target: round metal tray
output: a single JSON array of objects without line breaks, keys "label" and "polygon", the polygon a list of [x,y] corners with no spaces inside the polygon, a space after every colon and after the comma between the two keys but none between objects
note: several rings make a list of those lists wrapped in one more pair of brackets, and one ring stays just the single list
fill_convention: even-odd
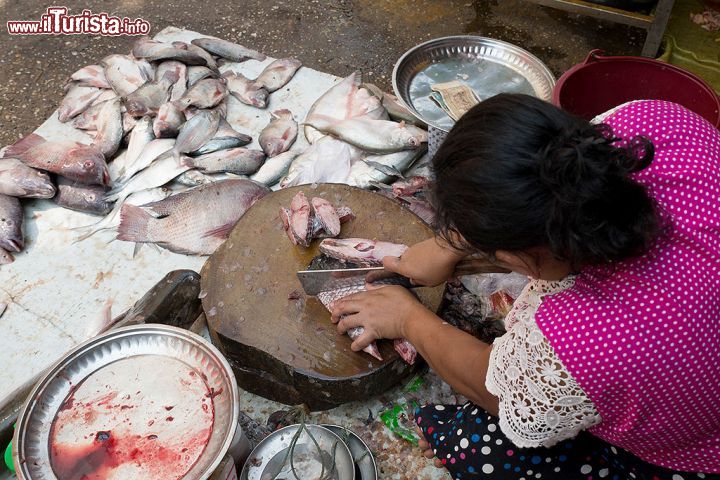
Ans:
[{"label": "round metal tray", "polygon": [[450,36],[431,40],[413,47],[398,60],[393,71],[393,87],[396,95],[414,115],[432,127],[448,132],[454,123],[448,115],[428,98],[433,84],[459,80],[469,85],[481,101],[499,93],[526,93],[547,101],[551,100],[555,79],[549,69],[534,55],[510,43],[478,36]]},{"label": "round metal tray", "polygon": [[[175,327],[148,324],[118,328],[79,345],[53,365],[32,391],[18,418],[13,443],[13,456],[18,478],[28,480],[54,480],[58,478],[52,468],[50,438],[55,419],[65,418],[74,407],[73,403],[80,391],[104,394],[104,401],[96,401],[88,411],[88,404],[80,404],[78,410],[82,418],[95,428],[106,422],[109,432],[122,427],[124,438],[140,438],[138,431],[153,428],[163,432],[153,439],[185,439],[184,432],[191,431],[196,420],[188,413],[202,404],[202,411],[214,413],[202,434],[196,461],[189,466],[182,479],[207,479],[219,464],[231,443],[238,424],[237,384],[229,365],[219,351],[200,336]],[[67,437],[76,435],[81,444],[69,444],[71,449],[83,449],[88,442],[98,441],[98,437],[82,437],[82,432],[68,427]],[[105,409],[123,410],[117,422],[130,422],[143,418],[143,423],[136,422],[133,427],[109,422]],[[198,395],[190,399],[184,397],[182,385],[192,385]],[[151,422],[147,421],[151,404],[161,412],[161,417]],[[168,379],[173,379],[173,388],[167,389]],[[143,455],[143,447],[138,447],[135,455]],[[111,433],[99,430],[98,435]],[[154,460],[143,460],[151,465]],[[163,443],[159,448],[169,448]]]},{"label": "round metal tray", "polygon": [[[277,430],[261,441],[251,453],[242,470],[239,480],[268,480],[275,479],[281,473],[281,469],[287,460],[288,450],[294,436],[297,432],[301,425],[292,425]],[[311,432],[322,452],[324,460],[331,461],[333,448],[335,451],[335,470],[330,477],[322,477],[334,480],[355,480],[355,465],[348,445],[337,435],[329,429],[319,425],[307,424],[306,428]],[[319,478],[319,463],[315,458],[316,447],[307,433],[303,432],[299,436],[294,454],[295,464],[300,478]],[[299,462],[298,458],[307,453],[305,462]],[[294,478],[291,473],[286,476],[281,476],[278,478]],[[304,471],[305,468],[313,472]]]},{"label": "round metal tray", "polygon": [[330,430],[342,439],[347,439],[346,443],[349,448],[355,464],[355,472],[356,480],[378,480],[378,475],[377,466],[373,455],[366,443],[355,433],[341,426],[323,424],[322,426]]}]

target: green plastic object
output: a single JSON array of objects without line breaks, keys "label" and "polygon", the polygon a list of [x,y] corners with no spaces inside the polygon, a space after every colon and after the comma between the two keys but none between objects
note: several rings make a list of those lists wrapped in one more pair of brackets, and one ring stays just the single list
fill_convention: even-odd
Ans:
[{"label": "green plastic object", "polygon": [[414,423],[411,419],[412,417],[409,412],[417,408],[417,402],[411,402],[412,405],[404,404],[399,404],[395,405],[391,408],[380,413],[380,419],[392,432],[404,440],[416,446],[418,445],[419,438],[416,433],[414,427]]},{"label": "green plastic object", "polygon": [[4,458],[5,464],[9,471],[13,473],[15,472],[12,455],[12,442],[10,442],[5,450],[4,454]]},{"label": "green plastic object", "polygon": [[408,392],[417,392],[420,388],[425,382],[422,376],[416,376],[409,382],[405,389]]}]

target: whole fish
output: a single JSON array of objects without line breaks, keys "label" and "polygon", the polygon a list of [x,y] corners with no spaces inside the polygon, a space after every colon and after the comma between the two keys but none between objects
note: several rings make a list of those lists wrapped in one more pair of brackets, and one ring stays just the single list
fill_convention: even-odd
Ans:
[{"label": "whole fish", "polygon": [[61,103],[58,109],[58,118],[60,122],[67,122],[77,115],[88,109],[91,105],[93,101],[103,93],[103,89],[95,87],[89,87],[74,85],[68,91]]},{"label": "whole fish", "polygon": [[268,125],[261,131],[259,138],[259,144],[268,157],[272,157],[289,150],[297,138],[298,130],[298,126],[293,117],[292,112],[286,109],[274,111],[271,115],[272,118]]},{"label": "whole fish", "polygon": [[131,195],[137,192],[162,186],[169,182],[179,175],[190,169],[186,166],[171,156],[162,156],[162,157],[140,172],[132,177],[126,184],[116,187],[105,195],[106,200],[111,201],[122,202]]},{"label": "whole fish", "polygon": [[269,186],[276,184],[288,171],[290,165],[299,154],[297,151],[287,151],[276,156],[267,158],[259,170],[250,177],[250,179]]},{"label": "whole fish", "polygon": [[151,117],[146,116],[138,120],[136,125],[130,133],[128,140],[128,147],[124,154],[116,156],[109,165],[108,170],[113,183],[117,182],[119,178],[123,176],[126,170],[129,170],[128,166],[133,164],[143,152],[146,146],[154,139],[153,126],[153,122]]},{"label": "whole fish", "polygon": [[138,207],[130,205],[124,205],[121,211],[121,222],[118,228],[118,239],[127,241],[145,243],[154,243],[173,252],[194,255],[210,255],[224,242],[239,219],[255,202],[270,192],[266,187],[251,181],[239,179],[220,181],[194,188],[161,201]]},{"label": "whole fish", "polygon": [[375,153],[390,153],[404,150],[420,148],[423,143],[427,142],[427,132],[413,125],[383,120],[376,120],[359,117],[342,120],[337,120],[319,115],[307,117],[306,123],[322,132],[331,134],[342,140],[363,150]]},{"label": "whole fish", "polygon": [[138,40],[135,44],[132,50],[132,54],[137,58],[142,58],[148,61],[173,60],[179,61],[187,65],[198,65],[202,66],[207,65],[206,59],[196,53],[169,43],[161,42],[146,37]]},{"label": "whole fish", "polygon": [[0,194],[16,197],[37,198],[52,198],[55,194],[56,190],[47,173],[31,168],[19,160],[14,158],[2,158],[0,161]]},{"label": "whole fish", "polygon": [[109,158],[116,153],[124,135],[123,122],[123,117],[121,111],[121,101],[119,97],[102,103],[96,121],[96,127],[97,133],[94,139],[93,143],[103,154],[105,158]]},{"label": "whole fish", "polygon": [[85,185],[66,179],[62,177],[58,177],[58,191],[53,200],[56,204],[64,208],[91,214],[96,215],[106,215],[112,208],[112,203],[104,200],[105,188],[97,185]]},{"label": "whole fish", "polygon": [[64,140],[64,141],[45,142],[31,148],[18,156],[21,161],[34,168],[58,174],[69,179],[88,184],[108,185],[110,180],[108,171],[103,154],[96,147],[82,144],[77,142]]},{"label": "whole fish", "polygon": [[[70,76],[70,82],[74,81],[77,85],[91,87],[96,87],[106,89],[112,88],[105,76],[103,67],[99,65],[89,65],[78,70]],[[69,82],[67,86],[69,88],[72,84]]]},{"label": "whole fish", "polygon": [[221,115],[218,128],[214,136],[196,150],[188,153],[191,156],[197,156],[215,152],[219,150],[224,150],[232,148],[245,146],[252,142],[252,137],[241,133],[234,130],[226,120]]},{"label": "whole fish", "polygon": [[160,107],[153,123],[153,131],[156,138],[173,138],[177,136],[180,128],[185,121],[185,116],[182,111],[172,102],[167,102]]},{"label": "whole fish", "polygon": [[241,74],[228,71],[222,74],[226,81],[227,87],[230,94],[241,102],[259,108],[265,108],[267,104],[269,93],[266,89],[258,85],[253,81]]},{"label": "whole fish", "polygon": [[426,153],[426,149],[422,148],[416,150],[405,150],[389,154],[381,155],[370,155],[365,157],[362,161],[354,163],[351,167],[347,182],[350,185],[366,189],[374,186],[376,182],[381,183],[387,183],[391,181],[393,176],[398,175],[391,175],[392,170],[387,171],[379,167],[384,166],[396,170],[398,174],[402,175],[414,162]]},{"label": "whole fish", "polygon": [[105,68],[104,72],[106,78],[113,89],[118,95],[125,97],[130,94],[150,80],[153,76],[148,76],[148,70],[144,65],[137,62],[131,57],[127,55],[118,55],[116,54],[105,57],[100,64]]},{"label": "whole fish", "polygon": [[209,68],[201,66],[193,66],[187,68],[187,86],[190,87],[199,81],[205,78],[212,77],[217,77],[217,74]]},{"label": "whole fish", "polygon": [[180,130],[175,144],[173,148],[173,155],[178,162],[181,154],[196,151],[214,137],[220,125],[220,117],[219,113],[215,111],[203,110],[185,122]]},{"label": "whole fish", "polygon": [[5,250],[1,248],[0,249],[0,265],[4,265],[9,264],[14,262],[14,257],[10,253]]},{"label": "whole fish", "polygon": [[116,184],[121,185],[126,183],[137,173],[147,168],[154,162],[164,157],[169,157],[172,149],[175,144],[175,139],[155,139],[147,143],[136,159],[132,161],[126,157],[124,168],[118,172],[119,176],[116,180]]},{"label": "whole fish", "polygon": [[[378,109],[382,107],[380,99],[370,94],[365,88],[361,88],[362,76],[357,70],[332,87],[316,100],[309,110],[307,116],[322,116],[339,120],[367,115],[371,112],[383,113]],[[309,125],[305,125],[304,131],[306,139],[312,144],[324,135]],[[372,115],[378,118],[382,115]]]},{"label": "whole fish", "polygon": [[299,60],[292,58],[286,58],[284,59],[278,59],[269,64],[260,74],[255,81],[256,84],[264,88],[271,93],[281,88],[287,84],[302,65]]},{"label": "whole fish", "polygon": [[165,198],[173,193],[170,189],[158,187],[137,192],[129,196],[122,202],[116,202],[113,207],[112,211],[99,221],[93,224],[72,229],[73,230],[79,230],[81,234],[78,237],[74,242],[82,241],[100,231],[112,229],[119,225],[120,219],[120,211],[123,204],[142,205],[160,200]]},{"label": "whole fish", "polygon": [[20,202],[17,198],[0,194],[0,248],[9,252],[20,252],[24,247],[24,241],[22,228],[23,220],[23,211]]},{"label": "whole fish", "polygon": [[179,100],[187,89],[187,66],[179,61],[169,60],[161,63],[157,68],[155,74],[155,82],[159,81],[168,72],[172,72],[173,76],[177,78],[177,79],[171,88],[170,101]]},{"label": "whole fish", "polygon": [[159,108],[170,99],[170,90],[178,79],[178,74],[174,71],[166,71],[162,78],[156,82],[148,82],[124,98],[124,104],[127,112],[134,117],[140,117],[146,115],[152,115],[156,114]]},{"label": "whole fish", "polygon": [[[213,56],[209,52],[202,48],[198,46],[191,43],[183,43],[184,48],[193,53],[205,59],[206,64],[207,68],[215,72],[218,72],[218,66]],[[173,42],[173,45],[178,45],[183,42]]]},{"label": "whole fish", "polygon": [[280,183],[281,188],[298,185],[326,182],[331,183],[345,183],[351,170],[351,165],[362,157],[363,152],[352,145],[329,136],[324,136],[314,143],[301,154],[296,157],[290,166],[288,173]]},{"label": "whole fish", "polygon": [[203,109],[213,107],[217,105],[227,96],[228,92],[223,79],[207,78],[199,81],[189,88],[181,98],[176,101],[177,105],[182,109],[192,106]]},{"label": "whole fish", "polygon": [[262,61],[266,59],[265,55],[256,51],[252,50],[240,45],[225,40],[212,38],[199,38],[192,40],[191,43],[215,55],[219,56],[232,62],[242,62],[251,59]]},{"label": "whole fish", "polygon": [[265,160],[265,154],[261,151],[248,149],[240,147],[219,151],[195,157],[186,157],[184,162],[192,168],[196,168],[206,173],[212,173],[227,172],[242,175],[246,175],[251,174],[257,171]]}]

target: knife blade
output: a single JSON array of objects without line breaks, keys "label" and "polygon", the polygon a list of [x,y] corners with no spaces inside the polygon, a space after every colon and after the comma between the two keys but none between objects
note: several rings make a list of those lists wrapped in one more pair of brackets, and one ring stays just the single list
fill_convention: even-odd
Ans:
[{"label": "knife blade", "polygon": [[306,294],[313,296],[319,293],[345,288],[363,286],[367,283],[373,283],[391,285],[399,285],[409,288],[414,287],[410,279],[401,275],[386,270],[382,267],[367,267],[361,268],[297,271],[297,275]]}]

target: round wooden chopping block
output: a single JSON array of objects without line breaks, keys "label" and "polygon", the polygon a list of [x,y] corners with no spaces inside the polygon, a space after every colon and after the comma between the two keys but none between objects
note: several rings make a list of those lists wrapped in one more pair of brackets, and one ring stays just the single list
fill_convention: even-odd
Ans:
[{"label": "round wooden chopping block", "polygon": [[[305,295],[295,272],[306,269],[312,259],[319,254],[317,240],[308,248],[292,245],[285,232],[278,213],[281,207],[289,207],[292,197],[301,190],[310,199],[317,196],[324,198],[337,207],[348,206],[358,218],[343,225],[340,238],[357,237],[389,241],[411,245],[432,236],[433,232],[422,220],[393,200],[371,192],[341,184],[321,184],[316,186],[306,185],[276,191],[259,200],[239,221],[225,243],[208,259],[201,272],[203,305],[211,335],[224,352],[234,369],[241,388],[285,404],[307,403],[313,410],[329,408],[346,402],[364,399],[383,392],[414,372],[417,367],[408,366],[394,350],[391,341],[380,341],[378,346],[385,361],[380,362],[364,352],[352,352],[348,335],[339,334],[330,320],[330,314],[316,298]],[[437,311],[442,299],[443,287],[415,289],[421,300],[431,311]]]}]

